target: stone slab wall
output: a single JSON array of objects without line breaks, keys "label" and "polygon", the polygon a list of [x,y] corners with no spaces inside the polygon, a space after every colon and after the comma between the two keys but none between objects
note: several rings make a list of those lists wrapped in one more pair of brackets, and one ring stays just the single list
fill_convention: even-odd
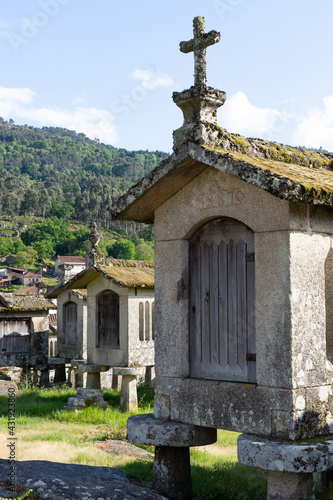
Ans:
[{"label": "stone slab wall", "polygon": [[[325,265],[331,245],[331,235],[333,231],[333,212],[326,209],[288,203],[254,186],[212,168],[208,168],[155,211],[155,238],[156,250],[155,273],[156,317],[156,396],[155,411],[157,416],[208,426],[294,439],[308,435],[323,434],[330,430],[333,407],[328,387],[331,383],[332,365],[328,359],[326,346],[327,330],[325,295]],[[188,241],[204,223],[219,217],[231,217],[244,223],[254,231],[255,249],[256,335],[257,349],[257,385],[228,383],[189,379]],[[310,388],[307,397],[301,392]]]},{"label": "stone slab wall", "polygon": [[[153,339],[154,333],[154,290],[146,288],[138,288],[134,289],[130,288],[128,298],[128,338],[129,356],[128,358],[129,366],[151,366],[155,364],[155,354],[154,345],[155,343]],[[144,339],[140,341],[140,315],[139,310],[141,306],[143,316],[141,326],[141,335]]]},{"label": "stone slab wall", "polygon": [[[101,276],[100,276],[87,285],[87,305],[88,309],[87,328],[87,353],[88,363],[115,366],[127,366],[128,360],[128,288],[118,286]],[[101,348],[97,347],[97,295],[106,290],[111,290],[115,292],[119,295],[119,302],[120,314],[119,318],[120,338],[120,344],[119,348],[109,348],[105,347]]]}]

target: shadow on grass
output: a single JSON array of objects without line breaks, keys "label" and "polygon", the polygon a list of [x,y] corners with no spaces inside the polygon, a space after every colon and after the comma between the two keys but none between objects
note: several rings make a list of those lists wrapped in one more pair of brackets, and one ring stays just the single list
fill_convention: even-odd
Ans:
[{"label": "shadow on grass", "polygon": [[[196,500],[219,500],[223,499],[234,500],[266,500],[267,476],[265,471],[258,470],[247,467],[237,463],[227,462],[221,461],[221,463],[211,467],[192,465],[191,471],[193,498]],[[141,486],[152,487],[153,471],[153,462],[138,461],[134,461],[118,467],[133,483]]]},{"label": "shadow on grass", "polygon": [[237,462],[220,461],[220,463],[216,463],[214,467],[208,468],[197,465],[192,465],[191,469],[192,485],[195,500],[218,500],[222,499],[235,500],[265,500],[267,492],[267,475],[266,471],[247,467]]}]

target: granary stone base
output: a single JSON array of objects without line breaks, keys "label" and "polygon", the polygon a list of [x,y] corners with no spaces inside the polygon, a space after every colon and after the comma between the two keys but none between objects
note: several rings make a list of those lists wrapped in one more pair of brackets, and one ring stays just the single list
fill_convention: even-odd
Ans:
[{"label": "granary stone base", "polygon": [[145,444],[155,446],[155,457],[153,479],[154,488],[171,497],[179,494],[179,498],[186,500],[191,498],[191,484],[189,448],[192,446],[199,446],[211,444],[215,442],[217,438],[217,433],[216,429],[206,428],[174,421],[158,419],[151,414],[145,415],[138,415],[130,417],[127,421],[127,439],[132,442],[140,444]]},{"label": "granary stone base", "polygon": [[333,478],[333,437],[315,439],[298,443],[278,440],[272,440],[253,435],[243,434],[238,438],[238,460],[243,464],[268,470],[267,500],[293,500],[299,498],[330,498],[330,482]]},{"label": "granary stone base", "polygon": [[100,389],[78,388],[76,397],[70,397],[68,400],[67,406],[63,407],[66,409],[77,409],[84,408],[88,406],[97,406],[104,409],[107,407],[107,402],[103,398],[103,391]]}]

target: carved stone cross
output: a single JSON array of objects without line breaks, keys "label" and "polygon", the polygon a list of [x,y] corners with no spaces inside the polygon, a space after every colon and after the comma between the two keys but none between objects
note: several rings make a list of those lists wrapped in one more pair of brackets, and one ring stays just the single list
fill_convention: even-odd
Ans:
[{"label": "carved stone cross", "polygon": [[194,85],[197,86],[206,85],[206,47],[214,44],[220,41],[220,33],[214,30],[213,30],[205,34],[205,19],[199,16],[194,18],[193,24],[194,30],[193,28],[194,35],[192,40],[180,42],[180,51],[184,53],[194,52]]}]

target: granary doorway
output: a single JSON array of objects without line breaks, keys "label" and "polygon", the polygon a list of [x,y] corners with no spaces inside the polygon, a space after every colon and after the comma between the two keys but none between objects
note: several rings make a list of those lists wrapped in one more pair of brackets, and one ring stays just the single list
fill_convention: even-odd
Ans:
[{"label": "granary doorway", "polygon": [[110,290],[106,290],[99,294],[97,299],[98,319],[98,340],[97,347],[103,347],[118,348],[120,344],[119,333],[119,296],[117,293]]},{"label": "granary doorway", "polygon": [[64,324],[65,340],[65,344],[72,345],[77,345],[77,304],[69,300],[64,306]]},{"label": "granary doorway", "polygon": [[194,235],[190,241],[189,259],[190,281],[190,376],[194,378],[246,382],[256,382],[256,371],[254,277],[254,232],[240,221],[228,218],[219,218],[204,224]]}]

